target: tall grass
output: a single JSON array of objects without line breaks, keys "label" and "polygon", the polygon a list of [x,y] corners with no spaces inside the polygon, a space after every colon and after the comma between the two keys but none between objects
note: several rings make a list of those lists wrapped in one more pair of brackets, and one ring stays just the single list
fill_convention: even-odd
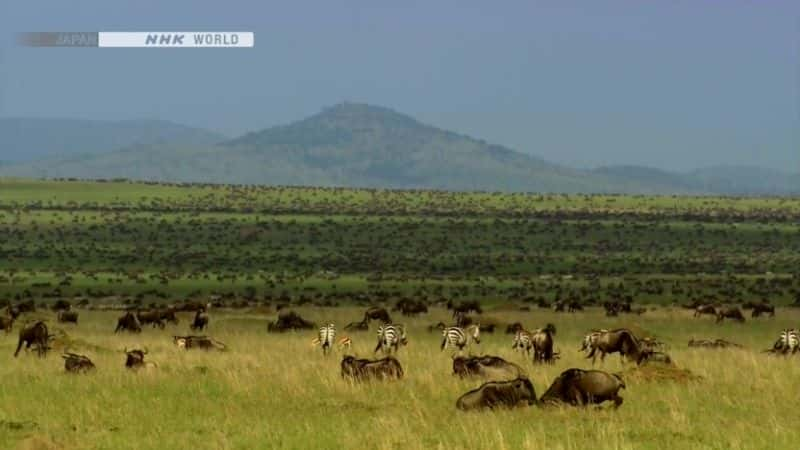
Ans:
[{"label": "tall grass", "polygon": [[[597,311],[571,315],[548,312],[487,312],[481,320],[502,323],[520,321],[532,328],[551,322],[557,326],[556,345],[562,357],[554,366],[535,366],[511,349],[511,338],[500,329],[493,335],[485,335],[472,352],[500,355],[524,366],[540,396],[555,376],[567,368],[592,366],[577,350],[580,338],[589,328],[627,326],[656,336],[670,344],[669,352],[679,366],[703,377],[699,382],[647,382],[635,376],[626,376],[625,403],[618,409],[529,408],[485,413],[461,413],[454,406],[458,396],[481,383],[476,380],[461,380],[452,376],[450,352],[439,351],[440,334],[427,332],[427,325],[449,319],[447,310],[435,310],[419,319],[406,320],[411,343],[398,354],[407,376],[399,382],[353,384],[341,379],[339,372],[341,351],[327,357],[309,345],[314,333],[266,334],[267,315],[214,311],[208,334],[228,344],[229,352],[178,351],[171,343],[172,334],[187,334],[189,315],[183,316],[180,326],[168,326],[166,330],[147,329],[140,335],[113,335],[116,313],[82,311],[79,326],[57,324],[50,313],[50,327],[64,329],[69,337],[55,343],[91,357],[99,369],[88,375],[67,375],[57,350],[41,361],[31,353],[12,358],[17,332],[0,338],[0,432],[0,448],[108,448],[119,449],[212,448],[360,448],[574,449],[597,448],[645,449],[706,448],[795,448],[800,437],[795,396],[800,390],[800,359],[770,357],[758,352],[770,346],[781,328],[797,325],[800,314],[782,309],[774,319],[717,325],[710,319],[693,319],[689,312],[663,308],[638,317],[605,318]],[[159,369],[134,373],[124,370],[123,347],[146,346]],[[319,322],[333,320],[339,327],[359,317],[362,311],[354,308],[300,309],[299,314]],[[685,344],[691,338],[724,338],[744,345],[744,350],[690,350]],[[346,333],[354,339],[353,354],[370,356],[375,342],[374,326],[370,332]],[[614,373],[628,368],[613,354],[600,367]]]}]

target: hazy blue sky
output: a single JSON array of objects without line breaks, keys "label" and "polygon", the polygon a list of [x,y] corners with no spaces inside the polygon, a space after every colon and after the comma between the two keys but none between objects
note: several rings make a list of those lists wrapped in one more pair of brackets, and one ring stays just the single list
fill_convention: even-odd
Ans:
[{"label": "hazy blue sky", "polygon": [[[117,119],[162,118],[233,134],[297,120],[346,99],[391,107],[429,123],[505,145],[558,162],[582,166],[625,163],[679,169],[721,164],[750,164],[800,171],[800,2],[796,1],[534,1],[290,1],[117,1],[107,0],[53,1],[0,1],[0,115]],[[18,31],[255,31],[255,49],[49,49],[16,47],[13,34]]]}]

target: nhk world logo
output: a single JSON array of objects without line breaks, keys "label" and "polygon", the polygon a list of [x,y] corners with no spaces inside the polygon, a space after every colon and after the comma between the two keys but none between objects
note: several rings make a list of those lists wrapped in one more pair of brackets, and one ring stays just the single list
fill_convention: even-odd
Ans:
[{"label": "nhk world logo", "polygon": [[144,32],[36,32],[20,33],[19,38],[19,43],[26,46],[43,47],[86,47],[177,48],[248,48],[254,46],[254,32],[210,32],[206,31],[194,32],[189,31],[179,32],[146,31]]}]

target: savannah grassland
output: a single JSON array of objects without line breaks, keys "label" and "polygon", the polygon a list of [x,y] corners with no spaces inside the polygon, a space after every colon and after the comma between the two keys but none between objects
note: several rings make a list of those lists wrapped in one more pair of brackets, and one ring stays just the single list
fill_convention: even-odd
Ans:
[{"label": "savannah grassland", "polygon": [[[514,448],[796,448],[800,433],[796,402],[800,386],[798,359],[762,355],[783,328],[799,326],[800,311],[787,306],[797,299],[800,199],[762,199],[531,195],[146,185],[123,182],[106,183],[5,180],[0,185],[0,299],[14,303],[32,299],[41,307],[62,298],[81,305],[79,325],[62,325],[43,307],[27,318],[44,317],[59,337],[46,360],[25,354],[12,358],[17,332],[0,337],[0,448]],[[459,413],[454,406],[458,396],[481,383],[453,378],[449,351],[439,352],[440,336],[426,327],[439,321],[451,322],[449,311],[437,306],[418,318],[393,317],[408,325],[410,344],[398,354],[407,375],[403,381],[355,386],[339,378],[340,351],[327,357],[309,346],[314,333],[267,334],[265,325],[276,318],[275,305],[284,303],[307,319],[343,325],[360,319],[367,305],[380,302],[389,308],[401,296],[428,301],[479,299],[486,307],[479,321],[500,326],[471,352],[501,355],[525,367],[540,396],[556,375],[567,368],[592,366],[577,350],[581,336],[591,328],[624,326],[665,341],[678,369],[634,369],[612,354],[601,368],[622,374],[627,384],[620,410],[528,408],[490,413]],[[98,305],[168,304],[190,299],[219,299],[223,307],[212,308],[209,335],[227,344],[229,352],[180,352],[170,343],[172,334],[188,334],[189,313],[164,330],[146,328],[140,335],[113,335],[118,312],[91,310]],[[779,306],[776,317],[716,325],[711,318],[696,319],[678,304],[712,296],[722,303],[768,299]],[[518,321],[533,329],[552,321],[561,358],[554,366],[535,366],[511,349],[511,337],[502,333],[506,324]],[[602,302],[621,292],[649,310],[644,314],[606,318],[597,306],[571,315],[535,307],[534,299],[574,298]],[[147,346],[158,370],[131,374],[123,368],[123,347]],[[66,348],[89,356],[99,368],[92,375],[65,375],[59,353]],[[723,338],[743,345],[741,350],[687,349],[689,338]],[[375,324],[367,333],[350,333],[357,356],[372,355]]]}]

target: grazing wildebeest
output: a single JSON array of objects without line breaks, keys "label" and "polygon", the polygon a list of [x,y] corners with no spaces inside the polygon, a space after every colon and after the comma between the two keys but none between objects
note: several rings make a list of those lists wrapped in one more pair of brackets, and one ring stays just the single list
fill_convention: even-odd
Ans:
[{"label": "grazing wildebeest", "polygon": [[280,313],[276,321],[268,324],[268,332],[284,332],[290,330],[307,329],[311,329],[315,328],[315,324],[312,322],[304,319],[292,310],[288,312]]},{"label": "grazing wildebeest", "polygon": [[348,355],[343,358],[341,365],[341,376],[356,381],[367,381],[373,379],[379,380],[390,379],[401,379],[404,374],[402,367],[398,360],[391,356],[376,360],[362,359],[358,359],[353,356]]},{"label": "grazing wildebeest", "polygon": [[12,329],[14,320],[15,320],[14,317],[10,316],[0,316],[0,329],[4,329],[6,334],[10,333]]},{"label": "grazing wildebeest", "polygon": [[148,352],[147,348],[144,348],[144,350],[137,349],[129,350],[127,348],[123,351],[126,355],[125,367],[129,369],[136,370],[144,368],[155,368],[157,367],[156,363],[152,362],[145,362],[144,360],[145,356]]},{"label": "grazing wildebeest", "polygon": [[371,320],[379,320],[384,323],[392,323],[388,312],[384,308],[378,307],[370,307],[365,311],[364,318],[364,322],[368,322]]},{"label": "grazing wildebeest", "polygon": [[134,313],[129,311],[119,318],[115,333],[122,331],[126,331],[136,333],[138,333],[142,331],[140,322]]},{"label": "grazing wildebeest", "polygon": [[226,350],[225,344],[214,339],[204,336],[174,336],[173,339],[174,344],[179,348],[189,350],[187,349],[197,348],[205,350],[218,350],[222,351]]},{"label": "grazing wildebeest", "polygon": [[207,326],[209,321],[208,314],[203,310],[197,310],[193,322],[190,326],[190,329],[194,331],[200,331],[204,330]]},{"label": "grazing wildebeest", "polygon": [[775,313],[775,309],[773,305],[766,303],[757,303],[753,305],[751,317],[758,317],[762,314],[769,314],[770,317],[774,317]]},{"label": "grazing wildebeest", "polygon": [[161,321],[171,323],[175,325],[179,325],[179,320],[176,315],[176,311],[172,308],[167,308],[159,310],[160,316]]},{"label": "grazing wildebeest", "polygon": [[413,316],[424,313],[428,313],[428,308],[426,304],[421,301],[416,301],[409,299],[402,299],[398,301],[393,309],[395,311],[400,311],[405,316]]},{"label": "grazing wildebeest", "polygon": [[38,356],[41,357],[45,357],[46,353],[49,349],[49,342],[52,336],[48,334],[48,329],[46,325],[43,321],[36,321],[38,322],[25,324],[20,331],[18,345],[13,357],[17,357],[20,350],[24,342],[26,350],[30,348],[32,344],[36,347]]},{"label": "grazing wildebeest", "polygon": [[581,303],[575,300],[568,303],[568,312],[583,311],[584,309]]},{"label": "grazing wildebeest", "polygon": [[726,318],[732,319],[741,323],[745,322],[745,319],[741,311],[738,307],[732,307],[724,309],[717,311],[717,318],[716,322],[719,323],[723,321]]},{"label": "grazing wildebeest", "polygon": [[65,353],[61,356],[65,361],[65,371],[72,373],[84,373],[95,369],[94,363],[86,356],[73,353]]},{"label": "grazing wildebeest", "polygon": [[717,312],[716,309],[713,305],[707,304],[705,305],[700,305],[695,308],[694,317],[698,317],[702,315],[709,315],[716,316]]},{"label": "grazing wildebeest", "polygon": [[57,318],[58,322],[63,323],[71,323],[78,324],[78,312],[74,311],[68,311],[62,310],[57,314]]},{"label": "grazing wildebeest", "polygon": [[357,322],[352,322],[345,326],[343,330],[360,331],[368,331],[369,329],[368,322],[366,322],[362,320],[363,321]]},{"label": "grazing wildebeest", "polygon": [[618,408],[623,402],[623,398],[618,395],[619,390],[625,388],[625,384],[619,376],[596,370],[586,370],[571,368],[561,373],[553,382],[549,388],[540,399],[541,404],[557,403],[555,404],[565,403],[575,406],[593,404],[599,404],[609,400],[614,402],[614,408]]},{"label": "grazing wildebeest", "polygon": [[163,329],[165,325],[161,318],[161,313],[157,310],[150,311],[144,312],[137,311],[136,316],[140,324],[143,326],[150,324],[153,328],[157,327]]},{"label": "grazing wildebeest", "polygon": [[531,405],[535,404],[537,401],[535,390],[532,384],[528,378],[521,376],[517,378],[509,381],[492,381],[485,383],[479,387],[464,394],[457,400],[456,407],[461,410],[473,410],[507,408],[513,408],[518,406]]},{"label": "grazing wildebeest", "polygon": [[555,355],[553,349],[554,343],[553,336],[556,332],[555,326],[549,322],[544,329],[535,330],[531,336],[531,341],[534,353],[533,358],[533,363],[554,363],[555,359]]},{"label": "grazing wildebeest", "polygon": [[453,359],[453,370],[454,374],[462,378],[469,377],[482,377],[496,381],[501,380],[508,380],[515,379],[524,374],[523,370],[519,366],[500,357],[487,355],[470,357],[459,356]]},{"label": "grazing wildebeest", "polygon": [[482,314],[482,309],[478,301],[472,300],[474,301],[463,301],[458,305],[453,306],[452,302],[448,302],[448,309],[452,309],[453,313],[453,317],[457,317],[459,314],[464,315],[473,312],[477,314]]},{"label": "grazing wildebeest", "polygon": [[630,330],[624,329],[617,329],[597,334],[591,350],[587,358],[592,358],[592,364],[594,365],[596,358],[596,352],[600,350],[601,362],[603,362],[606,354],[618,352],[624,360],[625,357],[633,361],[638,361],[641,348],[640,344],[635,336]]}]

